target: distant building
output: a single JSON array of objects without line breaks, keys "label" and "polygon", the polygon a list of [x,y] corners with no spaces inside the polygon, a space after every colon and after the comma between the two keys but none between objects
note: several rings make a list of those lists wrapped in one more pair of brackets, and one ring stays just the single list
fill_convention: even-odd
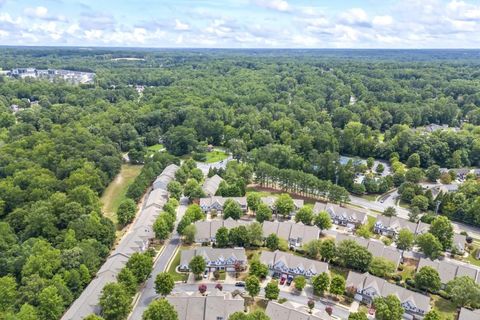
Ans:
[{"label": "distant building", "polygon": [[213,197],[201,198],[200,199],[200,206],[202,210],[206,213],[210,212],[214,210],[219,213],[223,212],[223,207],[226,201],[226,200],[231,199],[239,204],[243,212],[246,212],[248,208],[247,207],[247,202],[246,197],[231,197],[211,196]]},{"label": "distant building", "polygon": [[195,242],[200,243],[205,243],[216,242],[216,234],[218,230],[222,227],[229,229],[231,229],[242,225],[246,226],[250,224],[250,221],[239,220],[235,220],[230,217],[225,220],[218,219],[214,220],[202,221],[198,221],[194,223],[196,230],[195,238]]},{"label": "distant building", "polygon": [[[262,203],[266,204],[272,211],[274,213],[276,213],[275,203],[277,199],[277,197],[273,196],[270,196],[266,197],[261,197],[261,199]],[[304,200],[302,199],[293,199],[294,206],[294,210],[289,214],[291,215],[295,215],[295,214],[298,210],[304,206]]]},{"label": "distant building", "polygon": [[388,217],[379,215],[375,223],[374,228],[374,232],[383,235],[393,237],[397,236],[400,230],[406,229],[414,234],[420,233],[416,230],[424,232],[426,227],[425,224],[420,225],[416,223],[410,221],[399,217]]},{"label": "distant building", "polygon": [[172,164],[168,166],[164,169],[164,170],[156,179],[153,184],[153,189],[162,189],[167,190],[167,187],[169,183],[175,179],[175,174],[179,168],[176,164]]},{"label": "distant building", "polygon": [[301,223],[270,221],[264,221],[262,225],[263,235],[266,239],[271,233],[276,234],[279,238],[284,239],[288,241],[290,246],[295,248],[299,248],[303,245],[313,240],[319,239],[320,231],[319,227],[305,225]]},{"label": "distant building", "polygon": [[475,281],[480,284],[480,269],[473,266],[474,265],[460,264],[456,263],[452,261],[446,260],[437,260],[433,261],[429,259],[422,258],[419,262],[417,272],[424,266],[428,266],[438,271],[441,280],[444,285],[450,281],[457,277],[463,276],[467,276],[471,278]]},{"label": "distant building", "polygon": [[270,270],[277,273],[295,276],[300,276],[311,277],[317,274],[328,271],[328,264],[317,260],[313,260],[276,250],[275,252],[266,251],[262,251],[260,258],[261,262],[267,265]]},{"label": "distant building", "polygon": [[240,295],[234,296],[228,292],[223,292],[215,289],[215,291],[210,293],[207,295],[201,295],[197,292],[182,292],[174,293],[166,297],[168,301],[174,308],[177,312],[178,316],[178,320],[227,320],[231,314],[241,311],[244,311],[244,300]]},{"label": "distant building", "polygon": [[362,274],[350,271],[346,281],[346,288],[354,288],[356,291],[355,299],[367,304],[371,304],[376,297],[385,297],[389,295],[395,295],[400,301],[406,313],[422,316],[430,310],[430,297],[404,288],[388,282],[384,279],[366,273]]}]

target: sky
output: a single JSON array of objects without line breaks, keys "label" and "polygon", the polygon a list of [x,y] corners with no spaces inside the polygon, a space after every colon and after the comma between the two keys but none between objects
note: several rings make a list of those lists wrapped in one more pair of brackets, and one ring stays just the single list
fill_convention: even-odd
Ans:
[{"label": "sky", "polygon": [[480,0],[250,0],[43,0],[0,0],[0,45],[144,47],[243,48],[480,48]]}]

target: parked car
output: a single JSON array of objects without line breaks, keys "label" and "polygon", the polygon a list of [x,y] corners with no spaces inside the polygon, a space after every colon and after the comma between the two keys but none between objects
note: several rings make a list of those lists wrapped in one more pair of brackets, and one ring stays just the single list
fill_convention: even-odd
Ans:
[{"label": "parked car", "polygon": [[203,278],[206,279],[208,278],[208,271],[205,271],[203,275]]},{"label": "parked car", "polygon": [[245,287],[245,282],[241,281],[237,282],[235,284],[236,287]]},{"label": "parked car", "polygon": [[283,285],[285,282],[287,278],[287,276],[286,275],[282,275],[281,279],[280,280],[280,285]]},{"label": "parked car", "polygon": [[287,280],[286,285],[289,286],[290,286],[294,278],[293,276],[289,275],[287,278]]}]

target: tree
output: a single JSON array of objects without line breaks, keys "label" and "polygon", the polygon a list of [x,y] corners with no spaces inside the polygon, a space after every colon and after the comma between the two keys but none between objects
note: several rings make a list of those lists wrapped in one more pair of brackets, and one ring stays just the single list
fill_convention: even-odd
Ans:
[{"label": "tree", "polygon": [[414,276],[415,281],[415,285],[418,289],[426,291],[428,290],[431,292],[436,292],[440,290],[441,284],[441,280],[439,275],[437,271],[431,267],[427,266],[423,266]]},{"label": "tree", "polygon": [[314,292],[314,294],[323,296],[324,292],[327,291],[330,285],[330,278],[328,274],[324,272],[322,273],[317,275],[312,278],[312,284]]},{"label": "tree", "polygon": [[185,243],[190,244],[194,242],[195,241],[196,229],[196,228],[194,224],[192,224],[187,226],[186,226],[183,231],[183,235]]},{"label": "tree", "polygon": [[261,203],[261,198],[258,192],[252,192],[247,195],[247,202],[248,208],[254,212],[255,212],[258,210],[259,206],[262,202]]},{"label": "tree", "polygon": [[182,194],[183,189],[181,183],[177,181],[171,181],[167,186],[167,190],[170,194],[170,196],[178,200],[179,200]]},{"label": "tree", "polygon": [[153,225],[153,230],[155,234],[155,238],[160,239],[158,240],[163,240],[167,239],[170,234],[170,227],[166,215],[162,214],[160,214],[156,219]]},{"label": "tree", "polygon": [[302,248],[308,258],[315,259],[318,257],[320,249],[321,241],[321,240],[314,239],[309,242],[305,243]]},{"label": "tree", "polygon": [[375,161],[373,157],[368,157],[366,161],[367,168],[370,169],[373,167],[374,163],[374,161]]},{"label": "tree", "polygon": [[383,215],[389,217],[395,216],[397,215],[396,210],[394,207],[390,206],[388,207],[384,210]]},{"label": "tree", "polygon": [[126,267],[130,269],[134,275],[137,280],[137,283],[143,283],[148,277],[152,271],[153,263],[152,257],[147,253],[134,253],[129,259],[126,265]]},{"label": "tree", "polygon": [[407,160],[406,164],[408,168],[420,167],[420,158],[419,154],[415,153],[412,153]]},{"label": "tree", "polygon": [[64,302],[58,290],[55,286],[52,285],[47,287],[41,291],[38,297],[38,309],[42,319],[51,320],[55,320],[59,318],[63,311],[63,306]]},{"label": "tree", "polygon": [[313,210],[311,206],[303,206],[295,215],[295,221],[297,222],[301,222],[306,225],[311,225],[313,219],[314,213],[313,215]]},{"label": "tree", "polygon": [[103,317],[107,320],[120,320],[126,318],[126,317],[130,311],[131,305],[131,299],[125,289],[121,284],[115,283],[109,283],[103,288],[99,303],[102,309],[101,313]]},{"label": "tree", "polygon": [[441,318],[437,311],[433,309],[427,313],[423,319],[426,320],[441,320]]},{"label": "tree", "polygon": [[453,233],[453,227],[450,221],[447,217],[443,216],[439,216],[431,223],[430,227],[429,232],[437,238],[441,244],[444,250],[451,248],[454,231]]},{"label": "tree", "polygon": [[284,193],[279,196],[275,202],[274,206],[276,211],[276,213],[281,215],[285,218],[291,214],[295,208],[294,203],[292,199],[288,194]]},{"label": "tree", "polygon": [[336,254],[338,262],[343,266],[349,268],[355,269],[363,272],[367,271],[369,266],[372,259],[372,254],[365,248],[361,246],[352,240],[344,240],[337,246],[336,250]]},{"label": "tree", "polygon": [[260,279],[265,279],[268,274],[268,266],[265,264],[261,263],[257,256],[251,260],[249,271],[249,274],[255,276]]},{"label": "tree", "polygon": [[164,136],[164,145],[168,152],[174,155],[178,156],[186,154],[192,152],[196,147],[198,143],[197,138],[196,131],[192,128],[184,126],[172,126],[166,133]]},{"label": "tree", "polygon": [[433,260],[439,257],[442,251],[442,245],[437,238],[430,233],[426,233],[418,236],[417,237],[416,242],[420,249],[425,255]]},{"label": "tree", "polygon": [[468,276],[460,276],[462,277],[457,277],[447,283],[446,290],[447,294],[451,297],[452,302],[458,307],[462,307],[471,306],[475,308],[479,308],[480,294],[480,285],[476,283],[473,279]]},{"label": "tree", "polygon": [[440,177],[441,176],[440,167],[437,165],[431,165],[426,171],[426,176],[428,180],[432,182],[436,182]]},{"label": "tree", "polygon": [[133,296],[137,291],[138,284],[136,278],[130,269],[124,266],[117,276],[118,283],[122,284],[127,292],[131,295]]},{"label": "tree", "polygon": [[422,179],[424,174],[422,169],[416,167],[408,170],[405,175],[405,179],[410,182],[414,183],[418,183]]},{"label": "tree", "polygon": [[[36,308],[31,305],[27,303],[26,303],[21,306],[21,307],[19,311],[15,316],[15,320],[38,320],[39,318],[38,312]],[[103,320],[102,318],[98,317],[98,319],[95,319],[87,317],[86,316],[85,320]]]},{"label": "tree", "polygon": [[257,277],[255,276],[248,276],[246,279],[245,283],[246,285],[246,290],[251,297],[253,297],[257,296],[260,291],[260,283]]},{"label": "tree", "polygon": [[336,253],[335,243],[334,240],[330,239],[326,239],[322,241],[320,245],[319,252],[320,255],[323,260],[328,262],[334,258]]},{"label": "tree", "polygon": [[202,274],[205,270],[206,268],[206,264],[205,260],[202,256],[196,255],[198,256],[193,257],[190,262],[189,265],[189,270],[197,277]]},{"label": "tree", "polygon": [[164,298],[157,300],[153,301],[144,312],[142,316],[142,320],[178,320],[178,316],[177,312],[173,306]]},{"label": "tree", "polygon": [[400,230],[397,236],[396,244],[398,249],[403,250],[411,250],[413,246],[415,239],[414,234],[410,231],[405,228]]},{"label": "tree", "polygon": [[201,198],[205,196],[205,195],[202,188],[196,179],[188,179],[186,183],[183,191],[184,195],[190,199],[191,200]]},{"label": "tree", "polygon": [[136,203],[131,199],[127,198],[123,200],[122,201],[117,210],[117,215],[118,223],[123,226],[129,223],[134,219],[137,209]]},{"label": "tree", "polygon": [[256,217],[255,215],[256,220],[260,223],[262,223],[265,221],[270,221],[272,218],[272,212],[270,208],[266,204],[262,203],[260,203],[256,211]]},{"label": "tree", "polygon": [[325,211],[320,211],[314,218],[314,224],[321,230],[325,230],[330,229],[332,225],[332,221],[330,215]]},{"label": "tree", "polygon": [[307,307],[309,308],[309,312],[311,315],[312,311],[312,310],[315,306],[315,301],[313,299],[309,299],[307,303]]},{"label": "tree", "polygon": [[221,227],[217,230],[215,238],[216,246],[220,248],[224,248],[229,246],[229,230],[225,227]]},{"label": "tree", "polygon": [[298,276],[294,278],[294,282],[295,288],[296,290],[301,291],[305,288],[306,284],[306,280],[305,277],[301,276]]},{"label": "tree", "polygon": [[17,297],[17,288],[16,282],[14,277],[10,276],[5,276],[0,278],[0,313],[2,312],[9,311],[13,310]]},{"label": "tree", "polygon": [[235,201],[231,199],[227,199],[225,202],[223,211],[224,219],[233,218],[231,219],[238,220],[243,214],[243,212],[239,204]]},{"label": "tree", "polygon": [[385,168],[383,164],[381,163],[379,163],[376,168],[376,170],[375,170],[377,174],[381,175],[384,172]]},{"label": "tree", "polygon": [[278,236],[274,233],[271,234],[266,237],[266,247],[272,251],[274,251],[278,249],[279,245],[279,240]]},{"label": "tree", "polygon": [[375,315],[376,319],[381,320],[401,320],[404,313],[404,310],[399,299],[394,295],[389,295],[386,297],[378,297],[374,299],[373,303],[375,307],[376,311]]},{"label": "tree", "polygon": [[278,285],[278,281],[274,280],[273,280],[269,282],[264,289],[265,291],[265,298],[267,298],[269,300],[275,300],[278,298],[280,290]]},{"label": "tree", "polygon": [[354,312],[349,314],[348,320],[368,320],[368,319],[367,315],[363,312],[359,311],[360,312]]},{"label": "tree", "polygon": [[157,294],[161,294],[163,296],[170,294],[174,287],[175,283],[175,282],[172,275],[167,272],[163,272],[158,274],[157,275],[155,281],[155,291]]},{"label": "tree", "polygon": [[331,280],[330,285],[330,293],[334,294],[335,295],[340,295],[344,293],[345,291],[345,278],[340,275],[334,275]]},{"label": "tree", "polygon": [[261,246],[263,243],[263,232],[262,225],[257,222],[253,222],[247,226],[248,240],[249,245],[252,246]]},{"label": "tree", "polygon": [[386,277],[394,272],[396,268],[394,263],[392,261],[382,257],[374,257],[371,262],[368,271],[373,275],[380,277]]},{"label": "tree", "polygon": [[418,195],[414,196],[411,202],[411,206],[419,208],[421,211],[425,211],[428,209],[429,203],[429,202],[428,198],[422,195]]}]

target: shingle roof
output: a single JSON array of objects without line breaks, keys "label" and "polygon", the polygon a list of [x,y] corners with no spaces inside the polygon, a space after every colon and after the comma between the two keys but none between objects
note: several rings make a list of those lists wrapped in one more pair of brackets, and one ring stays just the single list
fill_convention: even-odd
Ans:
[{"label": "shingle roof", "polygon": [[219,188],[220,184],[223,180],[220,176],[216,175],[212,176],[212,177],[205,179],[204,183],[202,187],[203,190],[207,197],[208,196],[214,196]]},{"label": "shingle roof", "polygon": [[271,267],[276,265],[279,263],[283,264],[291,270],[298,269],[304,272],[310,271],[312,274],[316,274],[328,271],[328,264],[326,263],[315,260],[313,260],[287,253],[277,250],[275,252],[263,251],[262,252],[259,260]]},{"label": "shingle roof", "polygon": [[233,257],[237,260],[243,261],[247,260],[244,248],[219,248],[202,247],[195,249],[183,250],[181,251],[180,266],[187,266],[190,262],[193,257],[199,255],[203,256],[208,264],[208,261],[215,261],[219,259],[227,259]]},{"label": "shingle roof", "polygon": [[458,320],[476,320],[480,319],[480,309],[474,310],[473,311],[465,308],[461,308],[459,315]]},{"label": "shingle roof", "polygon": [[172,165],[167,166],[163,171],[156,179],[153,184],[153,188],[156,189],[162,189],[167,190],[167,187],[170,182],[175,178],[175,175],[176,171],[180,168],[176,165],[174,164],[170,164]]},{"label": "shingle roof", "polygon": [[286,302],[282,304],[274,301],[269,301],[265,312],[268,317],[273,320],[328,320],[332,319],[325,311],[317,310],[313,310],[312,314],[309,313],[307,307],[300,305],[296,305],[290,302]]},{"label": "shingle roof", "polygon": [[384,297],[391,294],[396,295],[402,303],[409,301],[413,303],[418,308],[427,312],[430,308],[430,297],[412,291],[399,286],[397,286],[388,282],[384,279],[366,273],[362,274],[350,271],[346,281],[346,287],[353,287],[359,290],[364,290],[370,288],[374,289],[377,293],[379,295]]},{"label": "shingle roof", "polygon": [[477,280],[480,275],[480,269],[474,267],[470,265],[460,264],[455,263],[451,261],[441,260],[437,260],[433,261],[429,259],[421,258],[419,262],[417,270],[419,270],[425,266],[429,266],[433,268],[438,271],[442,283],[446,283],[456,277],[463,276],[470,276],[473,280]]}]

